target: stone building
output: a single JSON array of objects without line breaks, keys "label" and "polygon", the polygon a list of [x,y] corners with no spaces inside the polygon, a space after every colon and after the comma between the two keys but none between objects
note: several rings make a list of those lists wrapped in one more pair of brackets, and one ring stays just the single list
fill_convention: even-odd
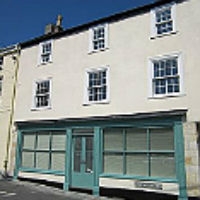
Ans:
[{"label": "stone building", "polygon": [[18,135],[15,173],[15,177],[50,181],[62,183],[64,189],[78,188],[92,190],[94,194],[99,195],[102,190],[108,188],[116,191],[120,190],[136,192],[140,191],[144,194],[166,195],[183,200],[190,198],[197,198],[200,194],[199,124],[200,120],[199,94],[195,89],[200,83],[199,75],[200,28],[199,0],[162,0],[140,7],[136,8],[65,30],[57,29],[55,25],[49,26],[46,34],[28,41],[21,43],[20,65],[16,100],[15,121]]},{"label": "stone building", "polygon": [[15,147],[12,145],[14,144],[12,140],[14,138],[15,134],[15,129],[13,125],[14,109],[15,98],[17,79],[17,75],[19,64],[18,60],[19,56],[19,48],[16,44],[16,46],[11,46],[1,49],[0,50],[0,145],[1,149],[0,158],[0,174],[5,175],[13,175],[13,170],[14,166],[13,159],[11,158],[15,157]]}]

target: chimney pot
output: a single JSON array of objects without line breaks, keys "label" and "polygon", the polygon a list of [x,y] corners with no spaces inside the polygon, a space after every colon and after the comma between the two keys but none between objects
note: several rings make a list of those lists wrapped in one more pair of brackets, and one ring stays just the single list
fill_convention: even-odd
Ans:
[{"label": "chimney pot", "polygon": [[62,27],[62,19],[63,19],[62,15],[58,15],[57,18],[56,26],[61,27]]}]

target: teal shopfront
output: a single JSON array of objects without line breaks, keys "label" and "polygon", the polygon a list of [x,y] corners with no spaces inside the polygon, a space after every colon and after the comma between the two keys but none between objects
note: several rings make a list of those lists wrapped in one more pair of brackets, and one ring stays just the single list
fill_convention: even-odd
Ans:
[{"label": "teal shopfront", "polygon": [[[38,121],[16,122],[18,129],[18,140],[17,147],[15,177],[19,177],[23,172],[27,173],[36,174],[33,179],[37,179],[38,174],[46,174],[59,177],[63,177],[63,188],[67,190],[73,188],[90,189],[94,194],[99,195],[100,188],[105,186],[107,180],[108,184],[110,180],[135,181],[131,189],[136,189],[152,187],[155,184],[161,184],[160,188],[154,188],[154,190],[164,190],[162,183],[178,185],[178,193],[179,199],[187,199],[185,174],[184,155],[184,146],[182,125],[184,121],[186,111],[182,110],[175,110],[166,112],[146,113],[131,115],[116,115],[105,117],[97,117],[77,119],[44,120]],[[126,185],[121,185],[122,188],[126,189]],[[109,186],[114,188],[114,184]]]}]

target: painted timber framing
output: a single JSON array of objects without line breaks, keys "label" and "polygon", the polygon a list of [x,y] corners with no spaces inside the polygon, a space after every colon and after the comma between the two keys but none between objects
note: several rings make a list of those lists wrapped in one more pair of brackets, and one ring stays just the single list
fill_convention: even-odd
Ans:
[{"label": "painted timber framing", "polygon": [[[179,187],[179,200],[187,200],[186,183],[186,179],[184,157],[184,146],[182,124],[184,121],[186,110],[177,110],[175,111],[152,113],[138,114],[127,116],[114,116],[106,117],[103,119],[98,119],[94,118],[90,119],[58,120],[55,124],[55,120],[50,123],[46,121],[38,121],[27,123],[21,122],[17,122],[18,130],[18,141],[16,155],[16,161],[15,178],[17,178],[20,171],[41,173],[42,174],[54,174],[59,176],[61,175],[65,177],[63,187],[65,190],[69,190],[71,186],[72,158],[72,140],[73,130],[79,129],[83,129],[88,128],[93,129],[94,135],[94,157],[93,161],[94,171],[94,177],[92,190],[94,195],[99,195],[99,179],[103,177],[110,177],[116,179],[129,179],[156,181],[161,182],[178,183]],[[169,127],[173,128],[174,133],[175,137],[174,138],[175,152],[176,178],[157,178],[149,177],[106,174],[102,173],[103,155],[103,128],[109,128],[120,127],[126,128],[129,127],[137,127],[141,128],[154,127]],[[63,172],[50,171],[46,170],[28,169],[29,170],[21,168],[22,138],[22,134],[27,132],[34,131],[40,131],[43,130],[47,130],[51,131],[56,130],[65,130],[67,139],[66,145],[65,168]]]}]

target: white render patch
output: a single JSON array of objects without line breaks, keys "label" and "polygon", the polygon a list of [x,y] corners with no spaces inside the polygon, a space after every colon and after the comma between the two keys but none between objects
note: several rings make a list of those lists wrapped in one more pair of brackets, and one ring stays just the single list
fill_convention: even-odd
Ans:
[{"label": "white render patch", "polygon": [[151,192],[162,193],[167,194],[178,195],[179,193],[179,187],[177,183],[171,183],[152,181],[140,181],[132,179],[123,179],[105,178],[100,178],[100,186],[103,187],[110,188],[111,184],[113,189],[114,188],[126,189],[135,190],[139,190]]},{"label": "white render patch", "polygon": [[3,193],[3,195],[7,193],[6,191],[0,191],[0,195],[2,195]]},{"label": "white render patch", "polygon": [[3,197],[8,197],[15,196],[17,194],[15,193],[10,193],[6,191],[0,191],[0,196]]},{"label": "white render patch", "polygon": [[64,176],[60,176],[45,174],[34,173],[24,172],[19,172],[19,177],[21,177],[31,179],[35,179],[37,177],[38,180],[43,180],[54,181],[60,183],[64,183]]}]

